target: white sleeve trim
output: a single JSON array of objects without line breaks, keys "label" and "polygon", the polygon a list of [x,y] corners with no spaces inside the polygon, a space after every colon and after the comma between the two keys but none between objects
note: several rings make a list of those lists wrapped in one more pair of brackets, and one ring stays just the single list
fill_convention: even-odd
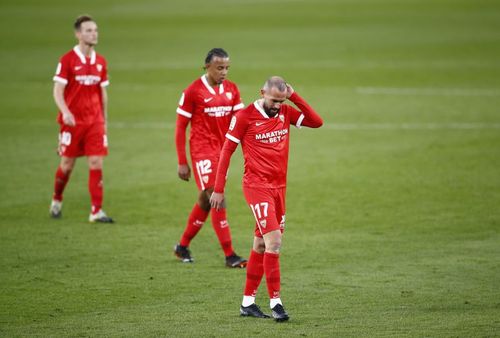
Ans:
[{"label": "white sleeve trim", "polygon": [[226,136],[226,138],[238,144],[240,143],[240,140],[233,136],[227,133],[225,136]]},{"label": "white sleeve trim", "polygon": [[192,116],[192,114],[186,111],[185,111],[178,107],[176,111],[179,115],[186,116],[184,117],[191,118]]},{"label": "white sleeve trim", "polygon": [[240,103],[238,104],[234,106],[233,105],[233,109],[234,111],[239,110],[243,108],[244,108],[244,104],[242,103]]},{"label": "white sleeve trim", "polygon": [[102,87],[106,87],[109,86],[110,83],[109,80],[108,80],[101,82],[100,86]]},{"label": "white sleeve trim", "polygon": [[66,85],[68,82],[68,80],[58,76],[54,76],[53,79],[56,82],[58,82]]},{"label": "white sleeve trim", "polygon": [[297,121],[296,126],[296,127],[300,129],[301,127],[301,125],[305,117],[304,113],[303,115],[302,113]]}]

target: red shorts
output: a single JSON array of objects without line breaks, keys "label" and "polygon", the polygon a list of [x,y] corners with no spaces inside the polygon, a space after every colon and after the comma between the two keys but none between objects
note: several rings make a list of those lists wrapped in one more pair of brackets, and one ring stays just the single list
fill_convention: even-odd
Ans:
[{"label": "red shorts", "polygon": [[251,188],[243,186],[243,190],[245,198],[253,214],[256,221],[254,233],[256,237],[262,238],[264,234],[278,229],[283,233],[285,226],[285,220],[286,206],[285,204],[286,188],[274,188],[270,189],[266,188]]},{"label": "red shorts", "polygon": [[60,156],[69,157],[92,156],[104,156],[108,154],[107,145],[107,137],[105,133],[104,124],[102,123],[95,123],[88,125],[78,125],[73,127],[62,124],[60,128],[59,139],[58,152]]},{"label": "red shorts", "polygon": [[201,191],[214,187],[216,174],[218,163],[218,157],[208,157],[203,159],[197,158],[192,158],[193,173],[199,190]]}]

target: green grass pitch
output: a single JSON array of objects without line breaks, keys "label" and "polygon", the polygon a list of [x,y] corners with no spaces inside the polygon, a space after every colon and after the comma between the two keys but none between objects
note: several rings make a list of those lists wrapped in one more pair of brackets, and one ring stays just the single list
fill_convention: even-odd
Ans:
[{"label": "green grass pitch", "polygon": [[[258,337],[499,337],[500,333],[500,3],[492,0],[317,0],[53,1],[5,0],[0,3],[0,336],[87,336]],[[253,101],[267,76],[282,75],[323,115],[326,124],[319,130],[292,130],[287,198],[287,225],[282,252],[282,297],[292,320],[286,324],[238,317],[245,271],[227,269],[209,222],[191,245],[197,263],[183,266],[171,255],[197,194],[194,182],[184,183],[177,178],[173,136],[176,106],[182,90],[202,72],[202,62],[210,47],[227,48],[233,62],[230,78],[239,84],[245,104]],[[92,225],[88,223],[87,169],[83,159],[79,160],[65,194],[64,219],[57,221],[47,217],[57,159],[55,152],[57,139],[56,110],[52,97],[52,78],[59,57],[75,44],[71,26],[76,15],[91,13],[99,24],[100,40],[97,50],[108,58],[110,77],[109,130],[110,154],[105,163],[105,210],[119,222],[114,225]],[[227,194],[229,219],[237,253],[248,256],[252,240],[253,219],[241,193],[242,158],[239,150],[231,165]],[[257,299],[263,309],[269,310],[264,281]]]}]

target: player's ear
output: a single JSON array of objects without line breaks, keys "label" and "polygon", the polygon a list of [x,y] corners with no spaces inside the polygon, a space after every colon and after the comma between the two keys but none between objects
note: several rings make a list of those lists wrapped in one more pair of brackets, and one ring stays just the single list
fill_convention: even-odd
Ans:
[{"label": "player's ear", "polygon": [[262,96],[263,98],[265,94],[265,90],[264,89],[260,89],[261,98]]}]

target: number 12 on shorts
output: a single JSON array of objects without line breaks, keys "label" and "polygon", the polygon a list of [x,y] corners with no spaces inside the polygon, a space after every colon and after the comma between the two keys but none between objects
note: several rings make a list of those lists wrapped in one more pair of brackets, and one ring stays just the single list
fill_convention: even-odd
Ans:
[{"label": "number 12 on shorts", "polygon": [[256,219],[267,218],[268,214],[268,209],[269,203],[265,202],[261,202],[263,203],[251,204],[250,206],[254,215],[254,216]]}]

